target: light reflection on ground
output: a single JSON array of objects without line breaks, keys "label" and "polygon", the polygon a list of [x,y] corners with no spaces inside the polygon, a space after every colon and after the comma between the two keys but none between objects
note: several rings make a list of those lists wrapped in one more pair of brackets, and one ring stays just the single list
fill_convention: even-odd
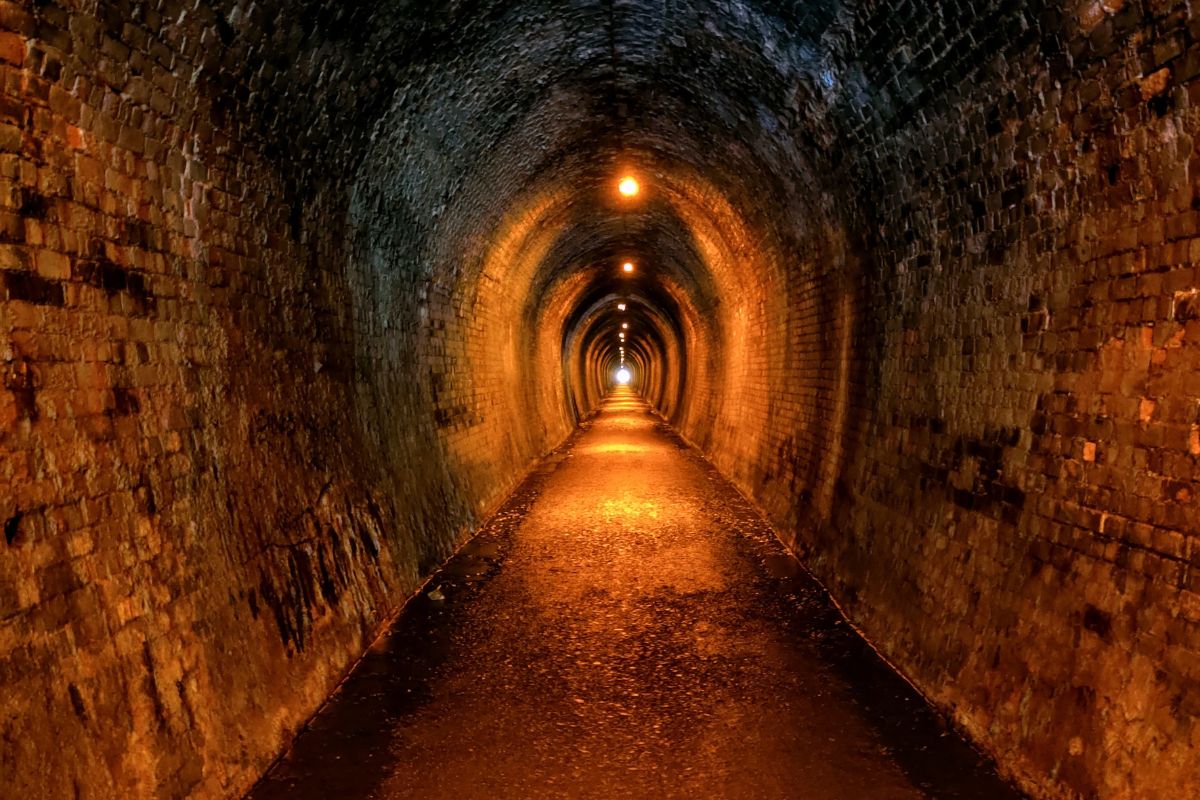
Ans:
[{"label": "light reflection on ground", "polygon": [[885,668],[792,561],[743,498],[665,426],[629,389],[610,397],[595,422],[540,467],[472,543],[442,569],[421,597],[371,652],[290,753],[252,794],[253,800],[320,798],[735,798],[913,800],[924,797],[1015,798],[960,740],[945,731],[907,684]]}]

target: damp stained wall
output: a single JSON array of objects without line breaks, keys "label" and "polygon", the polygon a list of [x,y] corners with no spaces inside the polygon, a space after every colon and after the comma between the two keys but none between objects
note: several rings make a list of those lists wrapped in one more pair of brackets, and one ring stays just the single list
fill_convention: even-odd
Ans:
[{"label": "damp stained wall", "polygon": [[[1196,145],[1200,19],[1187,1],[892,2],[579,4],[472,2],[414,13],[395,3],[0,2],[0,686],[0,773],[6,793],[33,797],[234,796],[247,789],[425,576],[598,401],[614,361],[614,301],[627,299],[637,332],[630,349],[643,393],[759,505],[877,647],[1037,798],[1178,796],[1200,791],[1196,754],[1200,633],[1195,460],[1199,455]],[[613,201],[612,178],[635,168],[647,191],[633,206]],[[626,281],[611,269],[633,252],[640,270]]]}]

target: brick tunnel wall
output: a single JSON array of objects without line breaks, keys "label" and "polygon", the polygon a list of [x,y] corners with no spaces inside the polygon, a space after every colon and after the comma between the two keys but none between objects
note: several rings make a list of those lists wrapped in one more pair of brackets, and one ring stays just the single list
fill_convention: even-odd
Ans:
[{"label": "brick tunnel wall", "polygon": [[[764,509],[867,635],[1035,797],[1176,797],[1200,794],[1200,516],[1197,513],[1200,18],[1189,2],[1082,2],[1033,12],[983,5],[939,14],[887,11],[890,31],[871,39],[838,80],[846,80],[834,102],[812,99],[809,112],[836,120],[843,147],[856,141],[834,173],[857,197],[847,198],[845,263],[802,259],[770,293],[788,293],[787,309],[769,310],[753,327],[788,332],[755,356],[769,371],[722,401],[716,429],[692,435]],[[887,30],[865,10],[858,30]]]},{"label": "brick tunnel wall", "polygon": [[[866,432],[877,452],[846,475],[863,506],[845,528],[863,533],[889,531],[891,557],[936,551],[943,571],[857,569],[859,584],[880,583],[878,628],[901,650],[919,653],[911,668],[944,704],[957,708],[968,729],[1037,783],[1084,796],[1180,796],[1200,792],[1195,756],[1200,668],[1200,519],[1196,507],[1197,331],[1189,306],[1200,261],[1195,175],[1200,23],[1187,3],[1083,3],[1064,16],[1047,13],[1032,29],[1007,23],[996,34],[1012,44],[983,71],[988,94],[964,85],[959,101],[879,143],[878,181],[891,197],[878,250],[894,276],[875,285],[890,292],[878,414]],[[939,598],[936,627],[909,623],[915,596]],[[916,175],[938,176],[935,194]]]},{"label": "brick tunnel wall", "polygon": [[[0,3],[0,522],[0,769],[10,793],[31,796],[232,795],[254,780],[419,581],[571,426],[597,399],[604,371],[563,361],[561,328],[582,285],[544,275],[612,258],[612,251],[557,243],[576,218],[610,210],[571,199],[564,184],[594,180],[572,157],[566,123],[590,132],[583,80],[543,101],[532,89],[516,98],[529,116],[517,125],[489,73],[522,88],[561,67],[550,57],[498,71],[487,57],[417,68],[391,110],[344,132],[366,155],[355,165],[312,143],[341,144],[337,110],[387,95],[349,67],[345,82],[319,75],[319,91],[346,85],[325,121],[268,138],[242,121],[274,84],[354,48],[256,64],[244,84],[216,81],[253,25],[205,5]],[[1198,430],[1195,140],[1199,29],[1188,2],[942,3],[928,10],[900,1],[840,5],[823,40],[830,70],[800,78],[780,22],[750,17],[738,58],[773,58],[769,80],[800,80],[784,100],[648,137],[639,154],[663,201],[642,216],[667,232],[655,246],[680,333],[654,352],[685,359],[647,370],[670,418],[757,502],[879,647],[1037,797],[1183,796],[1200,792],[1194,763],[1199,602],[1194,506]],[[663,80],[657,101],[695,77],[691,53],[721,53],[744,17],[717,14],[687,29],[677,86]],[[536,43],[565,40],[554,8],[542,36],[533,12],[518,18]],[[299,36],[281,29],[260,38],[287,56]],[[664,24],[640,5],[629,27]],[[702,119],[684,104],[653,118]]]},{"label": "brick tunnel wall", "polygon": [[529,462],[569,431],[566,415],[526,427],[493,410],[514,402],[494,377],[512,364],[474,369],[460,327],[487,300],[420,279],[385,301],[373,299],[352,224],[368,230],[369,218],[337,175],[302,182],[260,143],[242,140],[205,80],[221,50],[217,17],[205,5],[89,5],[0,2],[0,378],[0,560],[0,795],[35,797],[234,796],[247,788],[319,704],[412,590],[513,486]]}]

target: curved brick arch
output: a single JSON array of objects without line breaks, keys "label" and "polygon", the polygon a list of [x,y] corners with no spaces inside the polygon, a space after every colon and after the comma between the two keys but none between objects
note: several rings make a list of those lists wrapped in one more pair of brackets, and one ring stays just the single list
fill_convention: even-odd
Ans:
[{"label": "curved brick arch", "polygon": [[[1197,18],[1192,3],[1151,0],[1056,2],[611,2],[369,2],[0,0],[0,687],[0,795],[233,796],[251,784],[415,587],[597,402],[613,360],[613,300],[629,298],[648,333],[629,345],[645,394],[758,505],[882,651],[1028,790],[1040,798],[1194,795],[1200,593],[1196,569],[1197,352]],[[624,170],[641,176],[645,194],[623,206],[612,187]],[[612,272],[627,253],[641,264],[632,282]]]}]

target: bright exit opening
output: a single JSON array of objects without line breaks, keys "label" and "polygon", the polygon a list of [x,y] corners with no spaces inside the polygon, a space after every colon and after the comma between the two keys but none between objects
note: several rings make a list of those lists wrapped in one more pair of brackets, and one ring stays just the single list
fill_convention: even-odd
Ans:
[{"label": "bright exit opening", "polygon": [[615,372],[615,379],[619,385],[627,385],[631,382],[632,375],[629,369],[622,367]]}]

